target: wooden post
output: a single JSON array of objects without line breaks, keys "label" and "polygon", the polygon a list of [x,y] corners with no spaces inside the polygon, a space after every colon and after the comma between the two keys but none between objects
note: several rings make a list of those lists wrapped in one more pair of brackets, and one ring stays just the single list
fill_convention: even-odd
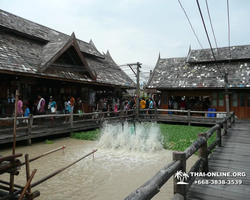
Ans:
[{"label": "wooden post", "polygon": [[17,122],[17,113],[18,99],[19,101],[18,96],[18,90],[16,90],[15,106],[15,114],[14,125],[13,140],[13,147],[12,154],[15,154],[16,140],[16,136]]},{"label": "wooden post", "polygon": [[227,135],[228,127],[228,120],[225,120],[227,121],[223,124],[224,130],[224,135]]},{"label": "wooden post", "polygon": [[28,124],[28,128],[27,135],[30,135],[32,130],[33,122],[33,114],[31,114],[29,115]]},{"label": "wooden post", "polygon": [[71,111],[70,114],[70,128],[73,128],[73,111]]},{"label": "wooden post", "polygon": [[217,138],[219,138],[218,145],[217,143],[218,147],[221,147],[222,146],[221,143],[221,124],[216,124],[220,126],[220,127],[218,130],[217,128],[216,135],[217,133]]},{"label": "wooden post", "polygon": [[155,121],[157,121],[157,110],[156,105],[154,109],[155,109]]},{"label": "wooden post", "polygon": [[[205,162],[203,166],[202,172],[203,172],[207,173],[208,171],[208,155],[207,146],[207,142],[205,142],[199,149],[199,157],[201,157],[205,159]],[[205,137],[207,141],[206,134],[207,133],[198,133],[198,137]]]},{"label": "wooden post", "polygon": [[231,128],[231,113],[229,113],[229,116],[227,124],[228,122],[228,128]]},{"label": "wooden post", "polygon": [[233,111],[233,123],[235,123],[235,111]]},{"label": "wooden post", "polygon": [[[29,160],[29,156],[27,153],[25,156],[26,171],[26,177],[27,183],[30,178],[30,169]],[[31,187],[29,184],[28,191],[30,194],[31,192]]]},{"label": "wooden post", "polygon": [[[184,152],[179,152],[175,151],[174,153],[173,151],[173,160],[174,160],[178,161],[177,160],[181,161],[181,165],[179,170],[176,171],[180,171],[180,169],[183,173],[186,172],[186,153]],[[178,184],[180,185],[176,184],[180,181],[176,178],[178,177],[173,176],[173,191],[175,195],[176,193],[180,194],[184,196],[184,200],[186,197],[186,185]]]},{"label": "wooden post", "polygon": [[188,126],[192,125],[191,124],[191,122],[190,115],[191,117],[190,113],[190,109],[188,109]]}]

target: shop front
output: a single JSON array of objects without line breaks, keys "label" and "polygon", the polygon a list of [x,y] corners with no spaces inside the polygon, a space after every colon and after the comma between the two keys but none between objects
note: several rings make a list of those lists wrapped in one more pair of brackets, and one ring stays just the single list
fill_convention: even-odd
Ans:
[{"label": "shop front", "polygon": [[[112,97],[120,94],[120,92],[116,91],[114,87],[108,86],[89,84],[80,83],[76,82],[69,82],[65,81],[31,77],[19,76],[7,74],[0,74],[1,78],[0,83],[0,117],[9,117],[13,116],[14,111],[15,99],[15,91],[19,89],[19,97],[23,102],[28,104],[31,113],[36,115],[36,108],[37,98],[39,94],[45,99],[46,103],[46,109],[50,97],[52,96],[54,101],[56,101],[57,105],[57,113],[65,113],[65,108],[64,103],[68,100],[69,96],[73,96],[76,102],[74,112],[78,109],[80,109],[84,112],[92,112],[96,105],[96,100],[102,97]],[[82,104],[78,105],[78,100],[80,100]]]}]

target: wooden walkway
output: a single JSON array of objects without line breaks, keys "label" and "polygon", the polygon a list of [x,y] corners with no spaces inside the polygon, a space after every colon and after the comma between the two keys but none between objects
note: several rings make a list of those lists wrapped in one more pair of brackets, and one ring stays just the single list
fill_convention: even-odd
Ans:
[{"label": "wooden walkway", "polygon": [[236,120],[236,123],[228,130],[228,134],[222,138],[222,147],[218,147],[214,150],[209,159],[209,172],[245,172],[247,176],[243,177],[218,177],[196,178],[196,181],[200,180],[207,181],[223,180],[227,181],[230,180],[234,182],[241,179],[243,183],[241,185],[227,184],[218,185],[206,184],[198,184],[194,182],[189,191],[187,195],[187,200],[243,200],[250,199],[250,158],[249,154],[250,150],[250,120]]}]

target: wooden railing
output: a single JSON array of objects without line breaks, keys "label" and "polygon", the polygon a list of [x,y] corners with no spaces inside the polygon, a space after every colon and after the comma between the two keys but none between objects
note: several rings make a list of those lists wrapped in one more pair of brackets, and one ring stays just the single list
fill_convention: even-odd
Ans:
[{"label": "wooden railing", "polygon": [[[226,114],[226,112],[222,112],[204,111],[200,111],[182,110],[162,109],[158,109],[154,108],[156,109],[140,109],[140,113],[138,119],[138,120],[143,121],[148,121],[149,118],[152,121],[159,121],[178,122],[187,123],[188,125],[195,124],[215,124],[215,120],[216,121],[220,119],[225,118]],[[213,114],[216,116],[214,117],[210,117],[206,116],[209,114]],[[148,114],[145,113],[149,112],[148,113]]]},{"label": "wooden railing", "polygon": [[[73,129],[75,128],[77,124],[81,123],[85,124],[89,122],[93,122],[100,123],[106,120],[112,120],[119,119],[122,123],[124,119],[133,119],[134,117],[133,112],[134,114],[134,110],[132,110],[122,111],[120,110],[116,112],[113,111],[109,112],[97,112],[87,113],[73,114],[74,113],[67,114],[52,114],[38,115],[34,115],[30,114],[29,117],[17,117],[17,119],[20,123],[24,120],[28,120],[28,121],[27,125],[19,127],[16,128],[17,131],[24,130],[26,131],[26,135],[30,135],[33,129],[38,128],[42,128],[47,127],[44,125],[38,125],[34,124],[34,121],[53,117],[54,118],[64,118],[69,117],[69,121],[65,124],[68,125],[67,130]],[[14,117],[10,118],[0,118],[0,121],[7,121],[12,122],[14,121]],[[11,131],[14,129],[12,128],[2,128],[1,130],[0,128],[0,133],[3,132]],[[108,118],[107,114],[111,115],[114,114],[117,116],[109,116]],[[133,113],[126,116],[126,112]],[[53,127],[53,123],[49,126]],[[107,115],[104,118],[103,115]],[[55,126],[59,124],[54,124]]]},{"label": "wooden railing", "polygon": [[[191,144],[184,152],[173,152],[173,161],[167,165],[159,171],[149,180],[139,188],[133,192],[127,197],[124,199],[129,200],[143,200],[150,199],[154,196],[159,192],[161,187],[173,176],[174,187],[173,190],[173,200],[184,200],[189,189],[196,178],[191,176],[191,172],[208,172],[208,157],[211,152],[216,146],[221,147],[221,140],[222,136],[227,134],[228,129],[235,121],[235,114],[236,113],[232,112],[220,122],[215,125],[205,133],[198,133],[198,139]],[[177,184],[178,180],[174,175],[177,171],[182,170],[182,172],[186,172],[186,161],[199,149],[199,157],[195,164],[193,165],[188,173],[189,177],[187,181],[188,185]],[[217,136],[214,142],[209,146],[207,146],[207,139],[211,137],[215,131]]]}]

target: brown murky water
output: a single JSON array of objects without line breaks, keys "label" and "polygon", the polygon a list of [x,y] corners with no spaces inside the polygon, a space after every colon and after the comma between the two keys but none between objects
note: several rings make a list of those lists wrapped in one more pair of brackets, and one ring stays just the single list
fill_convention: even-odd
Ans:
[{"label": "brown murky water", "polygon": [[[104,148],[100,147],[97,141],[89,141],[77,140],[69,138],[56,140],[53,144],[38,143],[25,147],[17,147],[16,153],[28,153],[31,158],[38,155],[66,144],[65,155],[62,155],[62,150],[39,159],[31,163],[31,170],[36,169],[38,170],[32,182],[34,182],[64,166],[69,164],[84,155],[91,152],[93,149],[98,148],[98,151],[94,155],[94,160],[92,155],[79,162],[56,176],[41,184],[35,187],[32,191],[37,190],[41,192],[40,200],[62,200],[66,199],[79,200],[114,200],[123,199],[149,179],[165,165],[172,161],[172,152],[163,149],[155,152],[142,152],[130,151],[122,149]],[[172,178],[168,183],[163,186],[160,192],[152,199],[157,200],[170,199],[172,196]],[[15,183],[25,185],[25,167],[22,167],[20,174],[15,177]],[[189,169],[193,165],[197,158],[195,155],[188,160],[187,167]],[[10,149],[1,152],[2,155],[7,155],[11,153]],[[0,175],[3,180],[9,180],[9,176],[5,175]]]}]

